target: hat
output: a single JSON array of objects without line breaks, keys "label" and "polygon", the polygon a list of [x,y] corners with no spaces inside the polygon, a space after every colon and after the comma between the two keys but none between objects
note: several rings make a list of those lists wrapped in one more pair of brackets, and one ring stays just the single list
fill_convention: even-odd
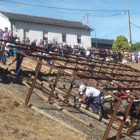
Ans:
[{"label": "hat", "polygon": [[86,56],[89,56],[90,55],[90,51],[87,51],[86,54]]},{"label": "hat", "polygon": [[85,93],[83,92],[81,92],[78,94],[82,95]]},{"label": "hat", "polygon": [[19,39],[16,39],[15,42],[19,42]]},{"label": "hat", "polygon": [[82,92],[83,92],[86,87],[83,83],[81,86],[80,84],[79,91]]},{"label": "hat", "polygon": [[[8,47],[4,47],[6,48],[4,49],[8,51],[10,49]],[[10,44],[11,43],[6,43],[6,46],[9,46]]]},{"label": "hat", "polygon": [[6,43],[6,46],[9,46],[10,44],[11,43]]}]

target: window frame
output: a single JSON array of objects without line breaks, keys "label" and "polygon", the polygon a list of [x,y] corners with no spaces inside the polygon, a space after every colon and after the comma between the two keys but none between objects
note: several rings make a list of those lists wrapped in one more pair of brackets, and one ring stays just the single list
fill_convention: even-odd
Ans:
[{"label": "window frame", "polygon": [[[43,39],[44,41],[48,41],[48,32],[47,31],[43,31]],[[47,37],[45,37],[45,35],[47,32]]]},{"label": "window frame", "polygon": [[80,44],[81,44],[81,35],[77,35],[77,43]]},{"label": "window frame", "polygon": [[[67,42],[67,34],[62,34],[62,42]],[[66,39],[63,38],[64,36],[65,38]]]}]

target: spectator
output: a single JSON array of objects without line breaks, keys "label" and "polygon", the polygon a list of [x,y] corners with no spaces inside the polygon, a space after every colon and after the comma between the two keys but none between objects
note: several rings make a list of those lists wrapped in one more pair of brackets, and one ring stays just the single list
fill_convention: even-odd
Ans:
[{"label": "spectator", "polygon": [[49,49],[49,46],[48,41],[46,41],[44,47],[48,49]]},{"label": "spectator", "polygon": [[[3,36],[3,32],[1,28],[0,31],[0,40],[4,39],[2,38]],[[0,47],[0,51],[2,49],[1,45]],[[1,43],[1,42],[0,41],[0,43]]]},{"label": "spectator", "polygon": [[38,44],[39,47],[43,47],[44,45],[42,38]]},{"label": "spectator", "polygon": [[32,46],[36,47],[37,39],[36,39],[31,43],[31,47]]},{"label": "spectator", "polygon": [[8,28],[6,27],[2,37],[4,39],[2,40],[10,41],[10,36],[9,35]]},{"label": "spectator", "polygon": [[14,36],[14,43],[17,38],[18,40],[18,38],[16,33]]},{"label": "spectator", "polygon": [[15,42],[15,38],[13,36],[11,32],[9,38],[10,36],[10,42],[14,43]]},{"label": "spectator", "polygon": [[5,31],[2,32],[4,33],[8,33],[8,29],[9,28],[5,27]]},{"label": "spectator", "polygon": [[118,58],[119,62],[123,62],[122,61],[123,56],[121,52],[119,50],[118,54]]},{"label": "spectator", "polygon": [[135,63],[138,63],[138,54],[139,56],[138,50],[134,53],[135,57]]},{"label": "spectator", "polygon": [[124,57],[128,58],[128,51],[126,49],[124,52]]},{"label": "spectator", "polygon": [[28,37],[25,39],[25,44],[28,45],[30,45],[30,41]]},{"label": "spectator", "polygon": [[57,45],[55,39],[53,39],[52,45]]},{"label": "spectator", "polygon": [[1,28],[0,31],[0,40],[2,40],[3,32]]},{"label": "spectator", "polygon": [[125,56],[122,60],[122,63],[127,63],[128,62]]}]

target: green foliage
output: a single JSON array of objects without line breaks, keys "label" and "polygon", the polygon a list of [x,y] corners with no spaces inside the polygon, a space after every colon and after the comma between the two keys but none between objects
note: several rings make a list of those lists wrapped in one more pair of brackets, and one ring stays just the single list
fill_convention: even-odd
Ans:
[{"label": "green foliage", "polygon": [[126,50],[130,50],[129,43],[128,45],[128,40],[125,36],[121,35],[116,37],[118,38],[114,41],[113,46],[113,50],[118,50],[122,51]]},{"label": "green foliage", "polygon": [[131,51],[133,52],[137,50],[140,50],[140,43],[135,43],[137,44],[132,44]]}]

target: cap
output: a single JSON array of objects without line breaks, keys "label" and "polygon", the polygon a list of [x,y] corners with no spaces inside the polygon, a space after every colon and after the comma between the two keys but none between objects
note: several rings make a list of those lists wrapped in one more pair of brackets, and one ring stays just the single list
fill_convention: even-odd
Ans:
[{"label": "cap", "polygon": [[83,92],[81,92],[78,94],[82,95],[85,93]]},{"label": "cap", "polygon": [[90,55],[90,51],[87,51],[86,54],[86,56],[89,56]]},{"label": "cap", "polygon": [[16,39],[15,42],[19,42],[19,39]]},{"label": "cap", "polygon": [[6,43],[6,46],[9,46],[10,44],[11,43]]},{"label": "cap", "polygon": [[[4,47],[6,48],[4,49],[8,51],[10,49],[8,47]],[[9,46],[10,44],[11,43],[6,43],[6,46]]]},{"label": "cap", "polygon": [[83,83],[82,85],[79,86],[79,91],[82,92],[83,92],[86,87]]}]

